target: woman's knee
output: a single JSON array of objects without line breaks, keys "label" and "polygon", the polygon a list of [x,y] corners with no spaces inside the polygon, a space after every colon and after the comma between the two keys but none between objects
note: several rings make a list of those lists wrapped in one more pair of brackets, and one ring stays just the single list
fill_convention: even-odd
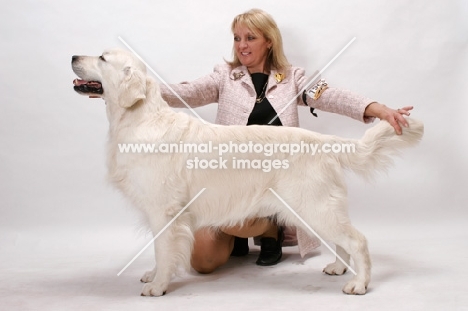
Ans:
[{"label": "woman's knee", "polygon": [[201,257],[201,258],[196,256],[192,256],[191,263],[192,268],[199,273],[203,274],[207,274],[211,273],[219,267],[226,263],[227,260],[220,260],[215,256],[211,258],[206,256]]},{"label": "woman's knee", "polygon": [[191,265],[194,270],[200,273],[205,274],[210,273],[227,262],[232,251],[234,241],[234,237],[220,232],[214,232],[210,229],[203,229],[196,232],[195,235],[194,247],[191,258]]}]

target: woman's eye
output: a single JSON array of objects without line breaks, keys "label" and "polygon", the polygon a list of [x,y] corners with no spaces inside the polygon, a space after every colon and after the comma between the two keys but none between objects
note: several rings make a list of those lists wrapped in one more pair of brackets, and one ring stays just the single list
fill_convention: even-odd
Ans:
[{"label": "woman's eye", "polygon": [[240,38],[238,37],[234,37],[234,41],[240,41]]},{"label": "woman's eye", "polygon": [[255,37],[251,36],[249,36],[248,39],[250,41],[255,39]]}]

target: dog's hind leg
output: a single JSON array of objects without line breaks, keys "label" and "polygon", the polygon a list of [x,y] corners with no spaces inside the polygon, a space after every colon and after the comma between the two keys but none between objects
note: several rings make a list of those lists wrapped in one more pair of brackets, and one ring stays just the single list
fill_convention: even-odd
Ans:
[{"label": "dog's hind leg", "polygon": [[[315,210],[309,209],[302,209],[298,213],[302,220],[315,230],[320,237],[326,240],[329,240],[337,246],[337,253],[348,266],[351,257],[353,260],[357,275],[343,287],[343,292],[350,294],[365,294],[368,285],[370,281],[371,267],[370,259],[367,246],[367,242],[364,236],[353,227],[350,223],[346,207],[346,197],[341,188],[330,194],[329,203],[322,206],[316,206]],[[338,260],[324,268],[324,272],[330,274],[343,274],[346,270],[346,265],[342,262]],[[291,218],[290,221],[295,221],[296,225],[298,221]]]},{"label": "dog's hind leg", "polygon": [[[342,289],[344,293],[349,294],[362,295],[366,293],[368,284],[369,284],[371,275],[371,262],[368,250],[366,238],[350,224],[344,225],[345,230],[339,235],[331,239],[337,246],[338,253],[345,261],[349,258],[345,254],[350,254],[350,256],[353,260],[356,274]],[[324,272],[328,273],[332,268],[340,268],[340,264],[336,262],[326,267]],[[340,260],[341,265],[345,265]]]},{"label": "dog's hind leg", "polygon": [[[340,275],[344,274],[347,270],[348,267],[340,260],[336,257],[336,261],[327,265],[323,270],[323,272],[329,275]],[[350,256],[341,246],[337,245],[336,246],[336,252],[339,257],[348,265],[350,264]]]}]

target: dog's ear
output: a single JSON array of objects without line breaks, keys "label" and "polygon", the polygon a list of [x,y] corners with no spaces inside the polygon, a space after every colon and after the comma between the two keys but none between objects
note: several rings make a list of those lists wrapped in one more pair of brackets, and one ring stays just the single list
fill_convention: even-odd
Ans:
[{"label": "dog's ear", "polygon": [[119,104],[124,108],[128,108],[134,105],[140,100],[146,99],[146,78],[145,74],[138,70],[134,68],[128,66],[123,69],[123,73],[124,77],[120,85],[119,90]]}]

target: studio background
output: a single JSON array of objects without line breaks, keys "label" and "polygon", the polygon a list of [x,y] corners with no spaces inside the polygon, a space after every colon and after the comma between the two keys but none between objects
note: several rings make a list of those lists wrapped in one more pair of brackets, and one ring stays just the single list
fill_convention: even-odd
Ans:
[{"label": "studio background", "polygon": [[[72,55],[98,55],[105,49],[113,47],[126,48],[118,38],[124,38],[167,83],[189,81],[210,73],[215,65],[232,57],[232,35],[229,27],[234,16],[251,8],[262,8],[273,16],[282,32],[286,54],[293,65],[303,67],[310,74],[322,68],[355,36],[355,42],[321,75],[333,86],[352,90],[393,108],[414,105],[412,116],[425,122],[425,136],[419,146],[404,151],[386,175],[379,175],[374,183],[367,183],[348,173],[350,212],[354,224],[367,235],[402,236],[399,244],[406,244],[409,252],[418,242],[405,240],[403,231],[416,225],[419,229],[411,232],[411,239],[447,237],[447,244],[454,237],[463,239],[462,249],[467,247],[467,164],[468,36],[468,1],[442,0],[418,1],[228,1],[82,1],[78,2],[48,1],[17,1],[2,7],[0,14],[1,38],[0,65],[0,256],[6,264],[2,269],[12,283],[0,287],[7,302],[17,306],[30,306],[10,291],[20,290],[22,285],[14,282],[22,272],[55,271],[57,256],[63,259],[63,252],[78,252],[91,242],[97,243],[86,251],[94,254],[111,243],[114,232],[125,233],[125,239],[114,242],[116,249],[122,243],[121,256],[108,261],[120,268],[151,238],[141,226],[138,215],[106,181],[105,150],[108,124],[103,100],[80,96],[73,91],[72,82],[76,77],[70,65]],[[369,126],[345,117],[319,111],[315,119],[306,108],[300,108],[301,127],[323,133],[355,138],[361,137]],[[195,109],[206,121],[214,122],[217,105]],[[150,269],[152,251],[148,250],[147,262],[141,262],[141,269]],[[36,256],[41,259],[34,265],[28,264]],[[130,278],[121,283],[123,292]],[[450,300],[457,307],[459,300]]]}]

